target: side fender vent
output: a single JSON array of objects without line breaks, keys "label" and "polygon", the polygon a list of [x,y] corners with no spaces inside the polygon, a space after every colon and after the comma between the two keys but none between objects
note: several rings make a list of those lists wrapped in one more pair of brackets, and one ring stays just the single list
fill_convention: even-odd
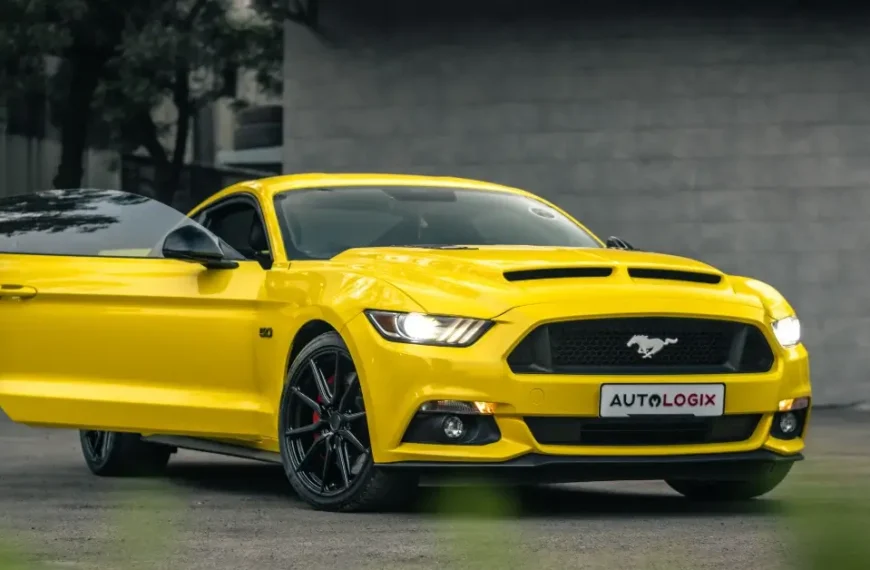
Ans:
[{"label": "side fender vent", "polygon": [[612,273],[614,269],[607,267],[576,267],[572,268],[555,268],[537,269],[517,270],[505,272],[504,276],[506,280],[510,282],[545,279],[576,278],[609,277]]},{"label": "side fender vent", "polygon": [[715,274],[687,271],[661,269],[639,268],[630,268],[628,271],[630,276],[634,278],[652,279],[681,281],[710,284],[717,284],[722,281],[722,277]]}]

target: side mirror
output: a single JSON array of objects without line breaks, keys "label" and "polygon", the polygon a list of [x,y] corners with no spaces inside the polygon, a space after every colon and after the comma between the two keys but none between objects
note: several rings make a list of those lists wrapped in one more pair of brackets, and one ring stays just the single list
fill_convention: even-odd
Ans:
[{"label": "side mirror", "polygon": [[607,248],[615,249],[619,249],[633,251],[637,249],[629,243],[623,239],[615,236],[611,236],[606,240],[606,244]]},{"label": "side mirror", "polygon": [[170,232],[165,238],[162,249],[163,257],[170,259],[176,259],[199,263],[210,269],[233,269],[238,267],[238,262],[224,259],[224,254],[218,242],[210,235],[198,226],[192,225],[184,225]]}]

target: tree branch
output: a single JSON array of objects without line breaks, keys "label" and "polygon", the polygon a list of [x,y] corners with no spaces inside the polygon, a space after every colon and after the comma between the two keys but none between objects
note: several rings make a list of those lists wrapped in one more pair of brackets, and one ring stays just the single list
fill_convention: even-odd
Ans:
[{"label": "tree branch", "polygon": [[138,140],[148,153],[159,169],[167,167],[169,163],[169,159],[166,150],[161,143],[157,127],[149,110],[142,110],[130,123],[131,132],[136,134],[134,139],[131,135],[132,140]]},{"label": "tree branch", "polygon": [[188,30],[192,27],[193,24],[196,20],[207,4],[207,0],[197,0],[192,8],[183,21],[183,27]]},{"label": "tree branch", "polygon": [[294,7],[288,6],[284,12],[285,19],[289,20],[296,23],[301,24],[313,30],[317,28],[319,21],[319,0],[293,0]]},{"label": "tree branch", "polygon": [[189,126],[193,111],[193,106],[190,99],[189,70],[187,65],[180,62],[176,68],[176,74],[175,89],[173,93],[173,101],[178,113],[176,124],[176,133],[172,159],[172,169],[180,169],[183,164],[186,152]]}]

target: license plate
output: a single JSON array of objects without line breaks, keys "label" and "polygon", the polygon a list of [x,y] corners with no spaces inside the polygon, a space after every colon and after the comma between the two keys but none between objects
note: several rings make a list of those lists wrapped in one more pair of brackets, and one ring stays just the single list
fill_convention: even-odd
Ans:
[{"label": "license plate", "polygon": [[724,414],[725,384],[603,384],[601,389],[599,417],[623,417],[647,415],[674,415],[719,416]]}]

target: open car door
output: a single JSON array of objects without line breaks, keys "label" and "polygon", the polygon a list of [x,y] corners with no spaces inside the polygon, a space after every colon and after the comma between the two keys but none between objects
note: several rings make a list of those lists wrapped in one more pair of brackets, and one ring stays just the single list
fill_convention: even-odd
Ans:
[{"label": "open car door", "polygon": [[[49,191],[0,199],[0,406],[13,421],[31,425],[103,430],[255,439],[264,413],[254,377],[254,346],[265,271],[256,261],[250,261],[178,211],[146,197],[116,191],[79,189]],[[189,225],[206,234],[226,260],[208,267],[194,261],[164,258],[162,245],[169,232]]]}]

